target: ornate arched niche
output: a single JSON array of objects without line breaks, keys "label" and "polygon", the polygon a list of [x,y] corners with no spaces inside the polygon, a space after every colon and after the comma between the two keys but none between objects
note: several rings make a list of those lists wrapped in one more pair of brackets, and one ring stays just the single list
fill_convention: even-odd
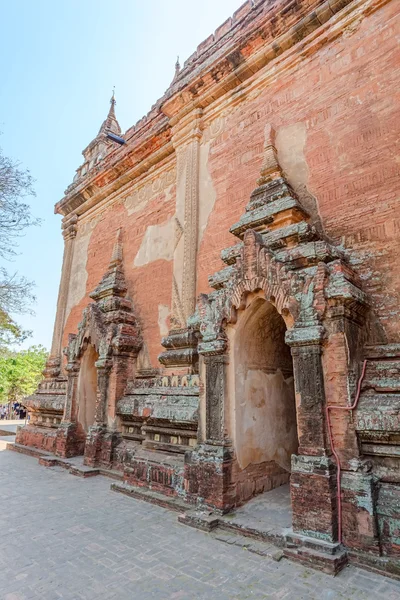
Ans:
[{"label": "ornate arched niche", "polygon": [[[212,293],[200,295],[195,314],[188,323],[199,332],[200,375],[204,385],[200,403],[200,444],[188,459],[188,477],[190,481],[192,471],[196,480],[188,483],[188,488],[203,498],[206,504],[225,511],[261,491],[263,487],[255,479],[243,477],[243,473],[250,464],[249,457],[256,449],[261,454],[252,458],[254,464],[277,453],[277,448],[261,449],[244,435],[238,451],[238,432],[235,415],[237,409],[235,396],[243,396],[243,385],[236,371],[252,371],[249,361],[256,351],[250,348],[249,355],[236,344],[241,332],[249,345],[253,336],[265,337],[264,353],[282,355],[280,364],[264,357],[255,365],[260,373],[250,376],[265,379],[268,369],[275,378],[279,368],[281,381],[290,378],[289,347],[292,361],[296,407],[297,439],[285,455],[277,458],[288,467],[287,454],[298,443],[290,464],[293,529],[329,541],[336,540],[335,464],[332,460],[325,416],[326,406],[325,389],[330,378],[331,361],[322,361],[326,348],[346,347],[346,332],[351,331],[353,339],[362,339],[357,333],[363,326],[367,303],[358,279],[341,250],[324,239],[309,222],[310,218],[286,180],[277,161],[273,130],[266,131],[263,166],[259,180],[242,217],[229,230],[239,239],[238,243],[222,251],[221,257],[226,267],[208,278]],[[350,358],[340,371],[341,383],[345,388],[354,385],[354,374],[348,371],[354,357]],[[347,422],[345,434],[355,458],[358,452],[355,432]],[[261,403],[266,400],[262,393],[263,384],[259,383],[255,388]],[[244,418],[258,418],[253,405]],[[308,493],[313,500],[308,510],[303,507]],[[319,519],[312,518],[313,506],[319,506]],[[294,422],[285,422],[281,415],[281,426],[290,429]],[[272,342],[274,327],[280,334]],[[256,426],[250,434],[260,434]],[[203,484],[201,473],[207,473]],[[347,404],[347,397],[340,400]]]},{"label": "ornate arched niche", "polygon": [[[142,339],[139,326],[133,311],[132,303],[127,297],[127,288],[123,271],[121,231],[119,229],[108,269],[97,287],[89,296],[94,300],[85,309],[76,334],[70,334],[68,346],[65,351],[67,359],[66,371],[68,375],[67,388],[67,395],[62,424],[58,433],[57,453],[61,455],[68,456],[85,453],[85,463],[92,465],[101,462],[110,464],[110,445],[108,440],[104,451],[104,440],[115,434],[117,429],[116,404],[123,394],[128,380],[133,376],[135,359],[142,345]],[[93,408],[94,393],[97,397]]]}]

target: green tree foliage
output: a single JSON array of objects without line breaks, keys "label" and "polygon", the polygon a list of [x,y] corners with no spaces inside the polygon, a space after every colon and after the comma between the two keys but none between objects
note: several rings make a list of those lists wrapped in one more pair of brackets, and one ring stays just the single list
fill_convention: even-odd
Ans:
[{"label": "green tree foliage", "polygon": [[32,216],[30,206],[22,200],[28,196],[34,196],[33,180],[28,170],[21,169],[18,163],[5,156],[0,147],[0,351],[13,343],[21,343],[30,332],[23,332],[13,319],[11,315],[31,312],[30,306],[34,300],[32,292],[33,284],[16,273],[10,273],[2,263],[6,260],[11,260],[17,254],[17,238],[30,226],[35,225],[40,222]]},{"label": "green tree foliage", "polygon": [[44,346],[31,346],[28,350],[14,351],[4,351],[0,356],[0,405],[8,402],[21,401],[24,397],[33,393],[42,377],[42,374],[48,354]]},{"label": "green tree foliage", "polygon": [[22,330],[20,326],[12,320],[8,313],[7,313],[0,308],[0,358],[6,350],[8,348],[14,344],[18,344],[24,341],[30,334],[30,332]]}]

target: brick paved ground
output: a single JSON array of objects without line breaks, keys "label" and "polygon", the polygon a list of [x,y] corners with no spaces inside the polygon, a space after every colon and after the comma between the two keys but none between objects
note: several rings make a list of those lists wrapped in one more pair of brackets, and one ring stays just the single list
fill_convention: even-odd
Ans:
[{"label": "brick paved ground", "polygon": [[148,600],[183,600],[310,599],[324,600],[382,598],[393,600],[400,598],[400,583],[349,566],[335,579],[284,560],[277,562],[251,553],[242,548],[222,542],[209,535],[178,524],[177,514],[110,491],[110,480],[100,477],[82,480],[59,468],[48,469],[39,466],[36,459],[6,451],[0,453],[0,600]]}]

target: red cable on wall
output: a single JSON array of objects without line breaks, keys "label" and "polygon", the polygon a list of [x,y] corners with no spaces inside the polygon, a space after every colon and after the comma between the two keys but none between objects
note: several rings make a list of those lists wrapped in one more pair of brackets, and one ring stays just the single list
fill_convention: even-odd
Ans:
[{"label": "red cable on wall", "polygon": [[338,516],[338,539],[339,543],[342,543],[342,515],[341,492],[341,467],[340,458],[335,448],[332,432],[332,427],[330,419],[330,410],[340,410],[353,411],[356,407],[359,400],[361,389],[361,385],[365,375],[367,360],[364,360],[363,365],[362,372],[358,382],[356,394],[354,402],[351,406],[326,406],[326,414],[329,436],[332,452],[335,457],[337,465],[337,494]]}]

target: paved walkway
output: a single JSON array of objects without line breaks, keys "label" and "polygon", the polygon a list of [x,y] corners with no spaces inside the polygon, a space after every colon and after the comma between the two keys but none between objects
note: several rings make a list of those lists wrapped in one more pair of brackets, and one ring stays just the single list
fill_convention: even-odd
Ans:
[{"label": "paved walkway", "polygon": [[8,443],[15,441],[15,434],[18,426],[24,425],[25,421],[23,420],[0,420],[0,451],[5,450]]},{"label": "paved walkway", "polygon": [[82,480],[57,467],[49,469],[39,466],[36,459],[6,451],[0,453],[0,600],[7,600],[244,600],[251,599],[336,600],[375,599],[396,600],[400,599],[400,583],[351,567],[346,568],[336,579],[282,559],[279,563],[251,553],[242,548],[223,543],[209,535],[179,524],[175,513],[110,491],[110,480],[99,476]]}]

